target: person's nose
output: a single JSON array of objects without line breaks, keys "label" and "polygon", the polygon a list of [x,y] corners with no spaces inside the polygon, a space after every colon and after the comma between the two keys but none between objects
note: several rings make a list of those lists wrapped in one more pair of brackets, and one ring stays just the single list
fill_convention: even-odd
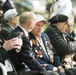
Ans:
[{"label": "person's nose", "polygon": [[41,26],[39,26],[39,30],[42,30],[43,27]]}]

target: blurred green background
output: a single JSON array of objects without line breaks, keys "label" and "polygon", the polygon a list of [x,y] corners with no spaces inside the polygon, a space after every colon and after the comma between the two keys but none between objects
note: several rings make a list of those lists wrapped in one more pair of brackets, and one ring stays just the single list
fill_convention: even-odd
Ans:
[{"label": "blurred green background", "polygon": [[[13,0],[17,10],[19,14],[20,14],[25,11],[32,11],[36,13],[38,13],[42,15],[47,19],[48,19],[48,16],[52,2],[52,0]],[[75,18],[75,22],[74,20],[75,24],[74,22],[74,28],[76,31],[76,0],[71,0],[72,1],[73,9],[73,13]],[[44,28],[45,30],[46,26],[46,24]]]}]

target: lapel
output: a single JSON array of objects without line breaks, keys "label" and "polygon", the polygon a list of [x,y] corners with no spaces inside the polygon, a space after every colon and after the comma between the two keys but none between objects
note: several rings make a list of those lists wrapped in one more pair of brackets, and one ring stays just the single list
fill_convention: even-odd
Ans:
[{"label": "lapel", "polygon": [[47,41],[45,37],[41,36],[43,43],[45,47],[47,53]]},{"label": "lapel", "polygon": [[17,30],[23,32],[24,32],[18,25],[16,29]]},{"label": "lapel", "polygon": [[46,51],[45,55],[47,53],[46,57],[47,55],[47,59],[50,59],[48,52],[48,45],[47,44],[48,40],[47,42],[46,37],[41,36],[43,43]]},{"label": "lapel", "polygon": [[[48,60],[48,55],[47,56],[40,44],[32,33],[29,33],[30,39],[33,39],[38,42],[37,43],[38,45],[37,46],[33,45],[35,48],[34,48],[34,52],[37,55],[37,52],[42,53],[40,56],[38,55],[38,57],[42,58],[43,57]],[[44,38],[41,36],[43,42],[45,47],[46,47],[45,41]],[[46,48],[45,49],[46,49]]]},{"label": "lapel", "polygon": [[[45,57],[46,59],[48,59],[48,54],[47,53],[46,47],[45,50],[46,50],[46,54],[39,42],[37,41],[38,42],[37,50],[41,51],[44,58]],[[43,38],[42,40],[44,44],[44,48],[46,45],[45,45],[45,41],[43,41]],[[42,38],[42,37],[41,37]]]},{"label": "lapel", "polygon": [[[18,26],[17,25],[16,31],[19,31],[19,35],[21,31],[22,33],[23,31],[23,35],[22,38],[23,42],[25,41],[31,46],[29,38],[28,38],[22,29],[23,28],[21,28]],[[24,45],[25,43],[22,44]]]},{"label": "lapel", "polygon": [[19,32],[23,32],[23,36],[26,37],[26,35],[22,29],[18,26],[17,26],[16,30],[21,31]]},{"label": "lapel", "polygon": [[[30,40],[32,40],[32,39],[37,42],[36,44],[33,44],[33,50],[34,50],[35,55],[39,55],[37,57],[41,58],[41,59],[44,59],[47,60],[48,62],[53,62],[54,58],[50,57],[53,56],[54,57],[54,52],[53,52],[51,44],[47,44],[51,42],[46,39],[46,36],[44,36],[43,35],[41,37],[44,44],[47,54],[47,56],[43,49],[35,37],[32,33],[29,33],[29,36],[30,36]],[[39,54],[37,54],[38,52]],[[38,43],[38,44],[37,43]]]},{"label": "lapel", "polygon": [[48,42],[45,36],[42,36],[42,38],[44,45],[45,46],[48,58],[49,61],[52,62],[54,61],[54,58],[51,57],[54,57],[54,53],[52,49],[52,45],[51,45],[49,40]]}]

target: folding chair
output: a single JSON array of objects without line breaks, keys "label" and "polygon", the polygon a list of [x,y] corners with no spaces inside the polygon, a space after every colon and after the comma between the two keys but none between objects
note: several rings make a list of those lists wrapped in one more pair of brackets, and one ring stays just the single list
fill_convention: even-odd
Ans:
[{"label": "folding chair", "polygon": [[0,67],[2,71],[2,73],[3,75],[7,75],[7,72],[5,67],[0,61]]}]

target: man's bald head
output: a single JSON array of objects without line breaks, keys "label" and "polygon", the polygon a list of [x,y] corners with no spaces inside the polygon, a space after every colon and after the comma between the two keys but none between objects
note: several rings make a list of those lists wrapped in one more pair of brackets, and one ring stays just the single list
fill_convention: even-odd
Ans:
[{"label": "man's bald head", "polygon": [[29,22],[31,20],[36,20],[37,19],[35,14],[32,12],[25,12],[20,15],[20,19],[19,20],[20,24],[23,24]]}]

